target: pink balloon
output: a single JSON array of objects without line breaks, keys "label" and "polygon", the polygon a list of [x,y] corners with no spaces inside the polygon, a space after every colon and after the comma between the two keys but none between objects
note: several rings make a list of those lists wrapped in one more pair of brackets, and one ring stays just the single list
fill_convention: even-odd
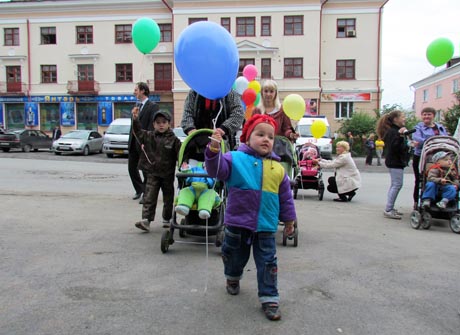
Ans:
[{"label": "pink balloon", "polygon": [[253,65],[251,64],[249,64],[245,66],[243,70],[243,76],[249,81],[253,81],[257,76],[258,72],[257,68]]}]

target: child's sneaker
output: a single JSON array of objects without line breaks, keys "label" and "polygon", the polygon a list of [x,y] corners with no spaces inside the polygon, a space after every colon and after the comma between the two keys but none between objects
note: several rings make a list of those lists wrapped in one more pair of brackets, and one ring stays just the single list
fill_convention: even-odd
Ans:
[{"label": "child's sneaker", "polygon": [[183,216],[187,216],[188,215],[190,210],[187,206],[181,205],[177,205],[175,208],[175,212]]},{"label": "child's sneaker", "polygon": [[440,201],[436,204],[438,208],[443,209],[445,209],[447,206],[447,202],[443,200]]},{"label": "child's sneaker", "polygon": [[429,209],[431,206],[431,200],[429,199],[424,199],[422,203],[422,207],[426,209]]},{"label": "child's sneaker", "polygon": [[163,219],[162,225],[163,223],[163,228],[169,228],[170,226],[170,220]]},{"label": "child's sneaker", "polygon": [[389,211],[384,211],[383,213],[384,217],[392,219],[396,219],[400,220],[401,218],[401,216],[396,213],[394,209]]},{"label": "child's sneaker", "polygon": [[149,232],[150,230],[150,223],[148,219],[142,219],[142,220],[135,223],[135,227],[136,227],[142,230]]},{"label": "child's sneaker", "polygon": [[199,213],[199,218],[204,220],[209,219],[211,215],[210,214],[207,210],[200,210]]}]

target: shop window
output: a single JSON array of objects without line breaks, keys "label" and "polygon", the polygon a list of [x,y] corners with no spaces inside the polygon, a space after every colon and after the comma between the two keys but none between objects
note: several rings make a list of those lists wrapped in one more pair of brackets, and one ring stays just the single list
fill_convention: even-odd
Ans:
[{"label": "shop window", "polygon": [[338,119],[347,119],[352,118],[353,114],[353,110],[354,106],[353,107],[353,102],[336,102],[335,111],[335,118]]},{"label": "shop window", "polygon": [[92,130],[97,130],[97,104],[93,103],[77,103],[77,129]]},{"label": "shop window", "polygon": [[24,129],[25,125],[24,114],[24,106],[23,102],[18,104],[5,104],[5,128],[8,129]]},{"label": "shop window", "polygon": [[40,103],[40,129],[43,131],[52,131],[56,125],[60,126],[60,120],[59,103]]},{"label": "shop window", "polygon": [[131,118],[132,114],[131,111],[134,106],[134,103],[114,103],[114,119],[123,118]]}]

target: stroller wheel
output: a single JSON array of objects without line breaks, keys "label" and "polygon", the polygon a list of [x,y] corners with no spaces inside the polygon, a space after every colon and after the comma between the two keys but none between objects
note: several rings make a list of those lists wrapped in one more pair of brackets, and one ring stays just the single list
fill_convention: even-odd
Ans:
[{"label": "stroller wheel", "polygon": [[292,189],[293,194],[293,198],[296,199],[297,199],[298,189],[297,185],[293,186],[293,191]]},{"label": "stroller wheel", "polygon": [[165,230],[162,235],[161,240],[161,249],[162,253],[166,253],[168,251],[170,243],[170,232],[169,230]]},{"label": "stroller wheel", "polygon": [[318,197],[319,201],[322,201],[323,199],[324,192],[324,188],[320,188],[318,192]]},{"label": "stroller wheel", "polygon": [[216,233],[215,246],[218,247],[222,246],[224,239],[224,232],[225,231],[221,230]]},{"label": "stroller wheel", "polygon": [[422,218],[421,214],[417,211],[413,210],[415,211],[412,211],[410,219],[411,219],[411,227],[414,229],[419,229],[422,223]]},{"label": "stroller wheel", "polygon": [[[186,234],[185,229],[183,229],[179,228],[179,235],[181,238],[185,238],[186,236]],[[182,220],[181,218],[180,225],[185,225],[185,218],[183,218]]]},{"label": "stroller wheel", "polygon": [[457,214],[453,216],[452,217],[449,222],[451,230],[455,233],[460,234],[460,215],[458,214]]},{"label": "stroller wheel", "polygon": [[431,223],[432,217],[430,213],[426,212],[425,211],[422,215],[422,228],[425,229],[430,229],[431,225]]}]

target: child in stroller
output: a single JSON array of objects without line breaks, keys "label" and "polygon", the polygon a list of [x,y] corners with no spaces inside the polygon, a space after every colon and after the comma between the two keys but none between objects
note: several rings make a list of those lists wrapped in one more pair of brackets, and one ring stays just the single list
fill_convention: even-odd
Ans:
[{"label": "child in stroller", "polygon": [[317,158],[320,157],[320,152],[318,147],[312,143],[307,142],[301,146],[298,146],[297,149],[299,160],[298,164],[299,164],[300,171],[296,177],[295,182],[293,189],[293,196],[295,200],[297,197],[298,189],[311,189],[318,190],[318,196],[319,200],[323,200],[324,188],[324,184],[322,180],[322,174],[320,166],[316,162]]},{"label": "child in stroller", "polygon": [[[218,248],[222,243],[223,239],[223,217],[225,210],[225,190],[222,183],[218,182],[214,186],[215,180],[209,176],[203,166],[205,149],[210,140],[213,130],[209,129],[201,129],[195,131],[186,138],[182,144],[179,152],[178,163],[180,171],[176,173],[178,184],[178,196],[176,200],[176,210],[174,211],[169,230],[164,231],[161,241],[161,249],[163,253],[167,252],[170,245],[174,243],[174,233],[176,229],[179,230],[179,237],[184,238],[187,234],[197,236],[215,236],[215,244]],[[222,141],[222,152],[225,152],[226,147],[226,143]],[[178,215],[183,216],[178,223]],[[204,206],[203,201],[207,199],[208,200]],[[180,168],[190,168],[184,171]]]}]

